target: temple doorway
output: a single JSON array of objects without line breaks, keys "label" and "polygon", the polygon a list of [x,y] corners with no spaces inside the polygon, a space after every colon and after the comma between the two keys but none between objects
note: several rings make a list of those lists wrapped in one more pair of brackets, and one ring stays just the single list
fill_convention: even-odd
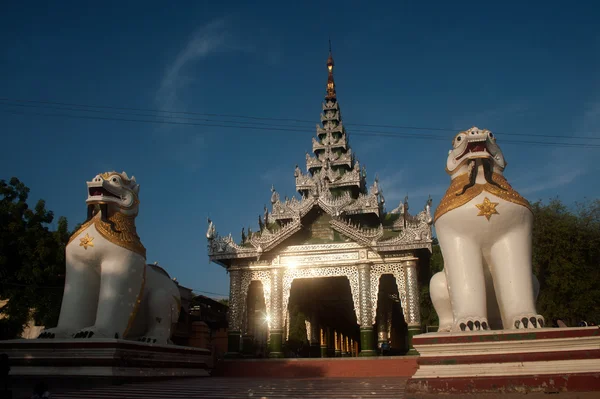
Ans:
[{"label": "temple doorway", "polygon": [[396,280],[392,274],[384,274],[380,276],[376,318],[375,332],[377,330],[377,350],[380,355],[403,355],[407,353],[409,349],[408,334],[408,326],[405,319],[402,300],[400,297]]},{"label": "temple doorway", "polygon": [[263,285],[260,281],[252,281],[249,286],[246,307],[247,311],[245,315],[246,319],[245,322],[247,326],[246,333],[242,338],[242,353],[248,357],[265,357],[267,354],[269,330],[268,325],[268,317],[266,309],[265,296]]},{"label": "temple doorway", "polygon": [[288,307],[289,321],[286,327],[285,352],[286,357],[346,357],[356,355],[360,338],[360,329],[357,321],[354,303],[348,278],[342,275],[341,277],[302,278],[294,279],[291,286],[289,303]]}]

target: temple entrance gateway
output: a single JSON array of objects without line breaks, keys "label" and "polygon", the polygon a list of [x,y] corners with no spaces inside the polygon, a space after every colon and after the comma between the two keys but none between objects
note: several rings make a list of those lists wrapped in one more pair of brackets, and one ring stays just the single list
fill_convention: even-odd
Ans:
[{"label": "temple entrance gateway", "polygon": [[[228,352],[229,356],[251,355],[252,342],[264,342],[257,339],[257,333],[268,337],[268,357],[282,357],[291,319],[290,311],[304,314],[310,345],[309,356],[316,356],[318,343],[320,356],[352,355],[369,356],[376,355],[380,345],[402,352],[412,348],[411,336],[421,332],[419,301],[418,268],[419,260],[427,258],[431,249],[431,198],[417,215],[410,215],[407,196],[394,210],[386,211],[384,197],[377,178],[368,187],[366,168],[360,165],[348,142],[347,132],[343,125],[333,77],[333,59],[330,52],[328,63],[328,81],[321,122],[317,127],[317,137],[312,140],[313,156],[306,154],[306,173],[296,166],[294,176],[299,197],[281,199],[275,188],[271,188],[271,210],[265,206],[258,218],[258,228],[242,228],[240,242],[231,236],[220,236],[210,218],[207,234],[209,259],[227,268],[230,278],[229,327]],[[340,309],[335,309],[331,304],[339,300]]]},{"label": "temple entrance gateway", "polygon": [[[321,345],[325,348],[325,357],[342,357],[355,355],[354,345],[360,338],[351,290],[350,283],[347,277],[324,277],[322,278],[302,278],[294,279],[291,286],[288,308],[289,320],[286,341],[291,343],[295,340],[303,338],[309,342],[309,350],[300,351],[297,353],[298,357],[321,357]],[[300,320],[305,326],[305,331],[293,331],[292,328]],[[298,336],[304,333],[304,337]]]}]

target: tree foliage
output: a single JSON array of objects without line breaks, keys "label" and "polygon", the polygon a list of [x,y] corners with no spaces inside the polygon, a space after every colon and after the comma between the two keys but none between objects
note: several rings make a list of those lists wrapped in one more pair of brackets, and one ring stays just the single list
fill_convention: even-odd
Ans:
[{"label": "tree foliage", "polygon": [[438,317],[433,307],[430,296],[429,282],[432,276],[436,273],[443,270],[443,259],[440,247],[436,237],[434,238],[432,244],[432,253],[429,259],[429,270],[426,269],[426,278],[420,278],[421,283],[420,296],[421,318],[422,325],[427,326],[436,326],[440,323]]},{"label": "tree foliage", "polygon": [[600,199],[577,204],[575,211],[570,211],[559,199],[553,199],[546,206],[539,202],[533,204],[535,219],[533,235],[533,269],[540,282],[540,292],[537,303],[538,311],[542,313],[549,322],[559,318],[568,325],[575,326],[581,320],[596,323],[600,322],[600,254]]},{"label": "tree foliage", "polygon": [[[533,272],[540,280],[540,292],[537,302],[537,309],[550,324],[556,319],[560,319],[570,326],[575,326],[582,320],[598,324],[600,320],[600,249],[600,199],[575,204],[575,209],[571,210],[558,199],[552,199],[546,205],[539,201],[532,205],[534,220],[532,243],[533,254],[532,259]],[[421,311],[423,325],[437,325],[438,321],[430,299],[428,282],[432,275],[443,269],[443,259],[439,245],[435,240],[429,266],[429,273],[421,287]]]},{"label": "tree foliage", "polygon": [[32,315],[37,324],[52,325],[57,322],[63,292],[65,263],[65,247],[69,237],[67,221],[64,217],[59,218],[57,231],[50,231],[48,226],[54,219],[53,213],[47,210],[43,200],[39,200],[31,210],[28,203],[29,188],[14,176],[8,183],[0,179],[0,298],[9,301],[0,310],[4,317],[0,321],[0,339],[17,338]]}]

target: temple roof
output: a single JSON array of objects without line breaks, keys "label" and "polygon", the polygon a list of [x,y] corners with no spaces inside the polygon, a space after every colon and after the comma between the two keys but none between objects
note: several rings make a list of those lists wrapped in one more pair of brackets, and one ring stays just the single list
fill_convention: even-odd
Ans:
[{"label": "temple roof", "polygon": [[377,176],[371,186],[367,187],[366,167],[360,165],[348,142],[348,136],[343,123],[333,77],[334,62],[330,47],[329,57],[327,61],[328,74],[327,89],[320,119],[321,123],[316,126],[316,136],[312,140],[312,156],[306,152],[306,173],[297,164],[294,171],[296,188],[301,197],[281,200],[275,188],[271,188],[271,211],[265,205],[264,214],[259,216],[258,231],[242,229],[241,242],[236,242],[231,235],[220,237],[210,219],[207,233],[209,258],[227,267],[227,260],[243,258],[258,258],[275,249],[295,236],[303,236],[313,223],[317,223],[318,215],[328,215],[320,228],[336,233],[327,239],[331,242],[355,242],[378,251],[400,251],[406,249],[426,248],[431,249],[431,199],[427,202],[423,210],[415,216],[408,214],[408,198],[391,212],[385,213],[385,200]]}]

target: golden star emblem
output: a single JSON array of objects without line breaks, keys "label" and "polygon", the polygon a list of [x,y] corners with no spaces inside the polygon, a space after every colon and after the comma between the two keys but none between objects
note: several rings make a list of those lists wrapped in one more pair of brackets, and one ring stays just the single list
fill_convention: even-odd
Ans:
[{"label": "golden star emblem", "polygon": [[495,214],[499,214],[497,210],[496,211],[496,207],[499,203],[492,202],[488,199],[490,198],[485,197],[483,203],[479,204],[476,204],[476,206],[479,210],[479,212],[477,216],[485,216],[489,222],[492,215]]},{"label": "golden star emblem", "polygon": [[94,238],[89,236],[90,235],[86,233],[86,236],[82,238],[80,238],[80,246],[83,246],[85,250],[88,246],[93,247],[94,245],[92,241],[94,240]]}]

